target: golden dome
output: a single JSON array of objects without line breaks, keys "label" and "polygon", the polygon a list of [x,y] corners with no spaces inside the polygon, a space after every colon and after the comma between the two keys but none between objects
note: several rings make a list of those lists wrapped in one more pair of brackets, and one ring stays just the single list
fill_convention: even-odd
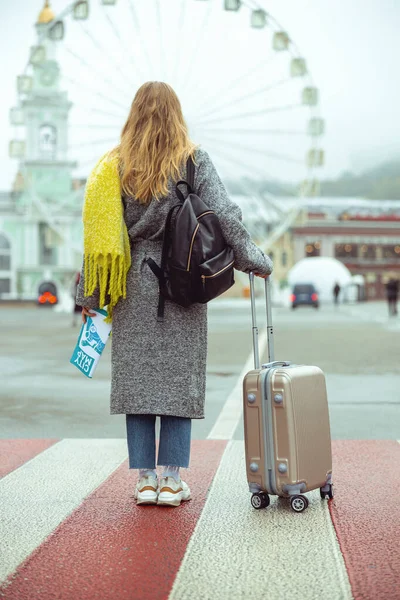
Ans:
[{"label": "golden dome", "polygon": [[49,5],[49,0],[45,0],[45,4],[40,14],[39,15],[37,23],[40,24],[45,24],[50,22],[55,19],[55,15]]}]

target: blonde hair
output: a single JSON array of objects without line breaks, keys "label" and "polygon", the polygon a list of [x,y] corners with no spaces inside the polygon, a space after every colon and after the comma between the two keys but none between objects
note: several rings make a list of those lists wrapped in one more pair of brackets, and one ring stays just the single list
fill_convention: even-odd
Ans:
[{"label": "blonde hair", "polygon": [[147,204],[154,198],[159,199],[167,195],[169,178],[177,182],[181,176],[181,171],[189,156],[193,156],[196,146],[190,140],[186,123],[184,119],[180,102],[172,87],[162,82],[147,82],[138,90],[132,103],[129,115],[122,131],[120,144],[116,149],[119,153],[119,165],[122,191],[128,196],[132,196],[142,204]]}]

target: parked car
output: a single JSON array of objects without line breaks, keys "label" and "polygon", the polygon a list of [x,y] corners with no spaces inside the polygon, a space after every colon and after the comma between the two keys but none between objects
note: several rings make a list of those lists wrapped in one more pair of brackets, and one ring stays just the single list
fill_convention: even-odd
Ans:
[{"label": "parked car", "polygon": [[297,284],[293,286],[293,291],[291,296],[292,308],[293,309],[300,305],[307,305],[312,306],[315,308],[319,308],[319,299],[317,291],[313,284]]}]

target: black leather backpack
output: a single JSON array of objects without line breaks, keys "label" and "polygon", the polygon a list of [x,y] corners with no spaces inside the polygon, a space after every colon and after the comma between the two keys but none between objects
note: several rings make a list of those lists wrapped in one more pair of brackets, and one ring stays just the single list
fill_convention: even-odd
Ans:
[{"label": "black leather backpack", "polygon": [[[167,216],[163,240],[163,247],[160,267],[151,259],[146,260],[149,266],[158,279],[160,292],[158,310],[158,320],[163,320],[165,298],[166,298],[186,308],[194,303],[206,303],[228,290],[234,283],[234,254],[232,249],[226,244],[219,221],[216,215],[194,191],[194,183],[195,167],[191,156],[187,163],[187,181],[177,181],[176,192],[180,202],[171,208]],[[186,200],[179,187],[185,185],[189,193]]]}]

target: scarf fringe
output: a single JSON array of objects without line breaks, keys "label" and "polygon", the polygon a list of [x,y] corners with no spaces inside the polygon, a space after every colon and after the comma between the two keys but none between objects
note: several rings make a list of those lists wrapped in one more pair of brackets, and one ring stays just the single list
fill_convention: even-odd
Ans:
[{"label": "scarf fringe", "polygon": [[111,151],[102,156],[89,176],[86,187],[83,211],[84,239],[84,260],[85,296],[99,295],[99,307],[102,308],[107,304],[108,317],[104,320],[111,324],[113,309],[119,298],[126,298],[127,287],[126,278],[131,265],[131,248],[128,232],[124,220],[121,196],[120,180],[118,167],[119,157],[115,151]]},{"label": "scarf fringe", "polygon": [[[107,303],[107,309],[108,315],[104,322],[111,323],[113,310],[120,297],[126,298],[126,280],[128,271],[130,267],[130,260],[127,264],[123,256],[109,253],[105,256],[100,252],[95,254],[85,254],[84,259],[85,266],[84,277],[85,288],[84,293],[85,296],[92,296],[95,292],[99,292],[99,306],[104,307]],[[107,302],[107,294],[109,302]]]}]

